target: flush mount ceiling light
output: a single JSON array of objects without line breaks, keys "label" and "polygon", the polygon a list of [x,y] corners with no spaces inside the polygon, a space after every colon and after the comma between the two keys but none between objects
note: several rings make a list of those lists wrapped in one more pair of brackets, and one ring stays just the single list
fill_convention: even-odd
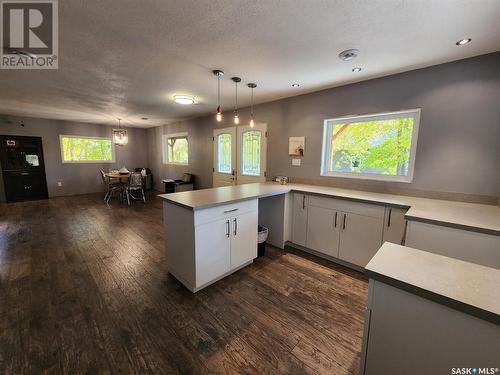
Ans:
[{"label": "flush mount ceiling light", "polygon": [[194,101],[194,97],[186,95],[175,95],[174,97],[174,101],[179,104],[185,105],[189,105],[194,104],[195,100]]},{"label": "flush mount ceiling light", "polygon": [[345,61],[349,61],[357,57],[359,53],[359,50],[355,49],[349,49],[341,52],[338,56],[341,60]]},{"label": "flush mount ceiling light", "polygon": [[359,72],[363,69],[360,67],[356,67],[351,70],[354,72]]},{"label": "flush mount ceiling light", "polygon": [[219,122],[223,121],[222,120],[221,104],[220,95],[221,90],[220,89],[220,81],[224,73],[222,70],[213,70],[213,74],[218,77],[217,78],[217,105],[216,120]]},{"label": "flush mount ceiling light", "polygon": [[462,39],[456,42],[456,45],[460,46],[470,43],[472,39],[470,38],[465,38],[467,39]]},{"label": "flush mount ceiling light", "polygon": [[118,118],[118,129],[113,129],[113,143],[116,145],[120,146],[124,146],[129,143],[128,142],[128,132],[126,129],[122,129],[121,126],[121,120],[122,119]]},{"label": "flush mount ceiling light", "polygon": [[292,87],[296,88],[301,86],[299,85],[301,84],[295,83],[291,85],[293,86]]},{"label": "flush mount ceiling light", "polygon": [[238,108],[238,93],[237,89],[238,87],[238,83],[241,82],[241,78],[239,77],[232,77],[232,80],[235,84],[235,101],[234,120],[234,124],[238,125],[240,120],[239,121]]},{"label": "flush mount ceiling light", "polygon": [[250,117],[251,117],[249,125],[252,129],[255,125],[254,119],[253,104],[253,100],[254,100],[253,96],[254,90],[257,86],[255,83],[250,83],[246,85],[251,89],[251,112]]}]

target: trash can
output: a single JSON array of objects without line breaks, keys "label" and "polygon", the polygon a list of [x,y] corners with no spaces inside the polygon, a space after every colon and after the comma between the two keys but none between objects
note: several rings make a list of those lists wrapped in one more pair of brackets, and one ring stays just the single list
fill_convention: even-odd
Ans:
[{"label": "trash can", "polygon": [[268,228],[263,227],[259,225],[258,228],[258,250],[257,257],[261,257],[265,255],[265,246],[269,231]]}]

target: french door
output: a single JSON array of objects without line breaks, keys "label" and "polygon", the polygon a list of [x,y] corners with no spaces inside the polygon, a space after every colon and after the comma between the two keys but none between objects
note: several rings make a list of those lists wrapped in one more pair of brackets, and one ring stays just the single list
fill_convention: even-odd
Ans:
[{"label": "french door", "polygon": [[258,182],[264,182],[266,178],[267,136],[267,124],[256,124],[253,128],[249,126],[241,126],[219,129],[215,129],[213,135],[214,164],[213,167],[213,187],[217,187]]}]

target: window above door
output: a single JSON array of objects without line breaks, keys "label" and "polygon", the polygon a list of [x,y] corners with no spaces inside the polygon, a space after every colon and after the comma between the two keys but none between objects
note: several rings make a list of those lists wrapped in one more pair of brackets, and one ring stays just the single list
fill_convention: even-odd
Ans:
[{"label": "window above door", "polygon": [[356,178],[403,182],[412,182],[420,116],[420,109],[402,111],[359,116],[345,117],[325,120],[324,124],[321,175],[326,176]]}]

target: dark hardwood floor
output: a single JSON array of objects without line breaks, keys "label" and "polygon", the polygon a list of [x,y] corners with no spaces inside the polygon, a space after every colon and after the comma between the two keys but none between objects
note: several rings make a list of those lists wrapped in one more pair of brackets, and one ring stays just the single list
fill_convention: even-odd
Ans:
[{"label": "dark hardwood floor", "polygon": [[336,374],[358,373],[358,368],[367,295],[367,281],[361,274],[305,254],[268,247],[266,255],[244,269],[195,294],[190,293],[169,274],[164,256],[161,201],[151,194],[146,205],[136,202],[129,208],[114,202],[107,208],[100,195],[86,195],[31,202],[0,205],[0,374],[74,373],[237,374],[313,373]]}]

